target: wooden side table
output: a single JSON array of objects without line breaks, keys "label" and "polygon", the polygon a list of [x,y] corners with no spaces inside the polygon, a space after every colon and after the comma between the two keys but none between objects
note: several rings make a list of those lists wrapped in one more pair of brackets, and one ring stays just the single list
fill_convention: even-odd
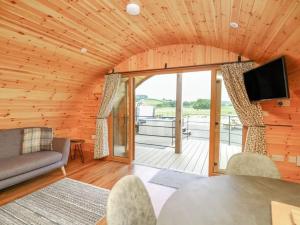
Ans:
[{"label": "wooden side table", "polygon": [[[82,147],[82,145],[86,142],[82,139],[71,139],[70,151],[71,155],[71,159],[75,159],[76,157],[77,152],[78,152],[82,163],[84,163],[84,157]],[[72,154],[72,146],[74,146],[74,150]]]}]

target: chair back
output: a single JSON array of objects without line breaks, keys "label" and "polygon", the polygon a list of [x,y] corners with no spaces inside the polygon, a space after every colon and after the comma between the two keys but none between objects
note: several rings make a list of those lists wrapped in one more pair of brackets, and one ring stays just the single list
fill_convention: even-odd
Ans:
[{"label": "chair back", "polygon": [[156,225],[156,218],[155,214],[150,198],[146,189],[144,185],[140,179],[135,176],[131,175],[123,178],[115,184],[109,195],[107,206],[107,224],[110,225]]},{"label": "chair back", "polygon": [[234,155],[229,159],[226,170],[226,174],[229,175],[242,175],[257,176],[273,178],[280,179],[280,174],[274,162],[268,157],[267,156],[254,153],[249,153],[243,152],[245,153],[239,153]]}]

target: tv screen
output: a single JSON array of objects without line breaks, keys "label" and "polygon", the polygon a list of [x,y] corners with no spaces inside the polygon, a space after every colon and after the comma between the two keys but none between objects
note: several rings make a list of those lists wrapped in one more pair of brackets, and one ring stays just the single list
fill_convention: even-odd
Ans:
[{"label": "tv screen", "polygon": [[250,101],[256,101],[272,99],[281,98],[288,98],[289,94],[287,76],[284,57],[281,57],[261,66],[251,70],[244,73],[244,81],[247,93]]}]

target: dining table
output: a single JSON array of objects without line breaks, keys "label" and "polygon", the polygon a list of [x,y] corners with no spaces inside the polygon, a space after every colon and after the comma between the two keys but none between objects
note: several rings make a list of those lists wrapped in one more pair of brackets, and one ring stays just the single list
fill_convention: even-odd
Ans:
[{"label": "dining table", "polygon": [[282,180],[263,177],[247,176],[233,176],[223,175],[199,179],[184,186],[175,192],[167,201],[163,207],[158,217],[157,225],[272,225],[271,205],[271,201],[276,201],[300,207],[300,184],[295,183]]}]

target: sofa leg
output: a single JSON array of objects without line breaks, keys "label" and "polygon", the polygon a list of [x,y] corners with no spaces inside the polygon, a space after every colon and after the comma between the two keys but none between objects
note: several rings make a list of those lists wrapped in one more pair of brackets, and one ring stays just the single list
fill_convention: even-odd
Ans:
[{"label": "sofa leg", "polygon": [[64,176],[66,176],[66,171],[64,166],[62,166],[61,169]]}]

